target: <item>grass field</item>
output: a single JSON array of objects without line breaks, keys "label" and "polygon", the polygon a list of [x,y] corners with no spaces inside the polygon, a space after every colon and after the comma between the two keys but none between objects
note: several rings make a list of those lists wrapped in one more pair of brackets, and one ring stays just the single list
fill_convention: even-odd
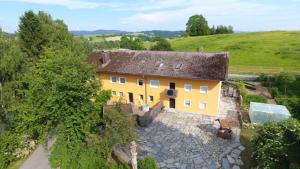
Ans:
[{"label": "grass field", "polygon": [[91,42],[104,42],[105,40],[108,41],[119,41],[121,38],[121,36],[109,35],[93,34],[95,35],[83,35],[83,37],[87,39]]},{"label": "grass field", "polygon": [[[196,51],[197,48],[202,48],[204,52],[214,52],[225,51],[229,52],[230,58],[230,65],[229,69],[230,73],[248,73],[253,74],[266,73],[271,74],[286,71],[298,74],[300,74],[300,31],[278,31],[274,32],[241,33],[233,34],[205,36],[181,38],[171,40],[172,48],[177,51]],[[147,47],[151,44],[146,43]]]}]

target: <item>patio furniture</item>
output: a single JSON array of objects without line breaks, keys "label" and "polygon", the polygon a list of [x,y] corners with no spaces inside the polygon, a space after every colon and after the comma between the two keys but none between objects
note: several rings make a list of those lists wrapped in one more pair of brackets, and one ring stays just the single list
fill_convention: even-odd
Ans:
[{"label": "patio furniture", "polygon": [[232,137],[232,130],[228,128],[220,128],[218,131],[217,136],[222,138],[225,139],[231,139]]},{"label": "patio furniture", "polygon": [[227,118],[219,120],[221,128],[230,128],[228,129],[235,127],[236,127],[237,123],[236,125],[236,120],[232,118]]}]

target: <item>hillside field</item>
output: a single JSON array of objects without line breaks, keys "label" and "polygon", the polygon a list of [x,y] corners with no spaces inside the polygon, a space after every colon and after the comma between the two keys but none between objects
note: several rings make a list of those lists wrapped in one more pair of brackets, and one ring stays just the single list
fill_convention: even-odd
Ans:
[{"label": "hillside field", "polygon": [[[248,73],[253,74],[266,73],[271,74],[285,71],[300,74],[300,31],[277,31],[275,32],[242,33],[221,35],[201,36],[195,37],[179,38],[171,40],[172,48],[176,51],[196,51],[197,48],[202,48],[204,52],[217,52],[224,51],[229,52],[230,58],[230,65],[229,69],[230,73]],[[151,45],[146,42],[147,47]]]}]

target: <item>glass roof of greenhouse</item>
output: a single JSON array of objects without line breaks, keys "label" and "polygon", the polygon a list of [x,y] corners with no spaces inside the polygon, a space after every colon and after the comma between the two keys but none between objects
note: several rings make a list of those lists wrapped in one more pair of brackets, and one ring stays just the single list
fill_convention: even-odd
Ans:
[{"label": "glass roof of greenhouse", "polygon": [[263,103],[251,102],[250,105],[250,112],[254,111],[267,113],[274,114],[280,114],[290,116],[290,113],[286,107],[282,105],[267,104]]}]

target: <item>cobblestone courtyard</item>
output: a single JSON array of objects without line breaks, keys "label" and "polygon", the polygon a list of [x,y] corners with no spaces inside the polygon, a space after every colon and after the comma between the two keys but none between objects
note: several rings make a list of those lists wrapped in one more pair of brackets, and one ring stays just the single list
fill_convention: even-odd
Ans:
[{"label": "cobblestone courtyard", "polygon": [[142,158],[146,156],[154,156],[160,167],[164,169],[167,168],[193,169],[210,168],[208,169],[221,168],[222,162],[221,154],[229,148],[234,142],[234,141],[225,140],[217,137],[213,128],[212,125],[207,123],[208,120],[199,115],[183,113],[177,113],[165,112],[158,115],[158,116],[148,128],[139,128],[138,135],[139,133],[139,157]]}]

